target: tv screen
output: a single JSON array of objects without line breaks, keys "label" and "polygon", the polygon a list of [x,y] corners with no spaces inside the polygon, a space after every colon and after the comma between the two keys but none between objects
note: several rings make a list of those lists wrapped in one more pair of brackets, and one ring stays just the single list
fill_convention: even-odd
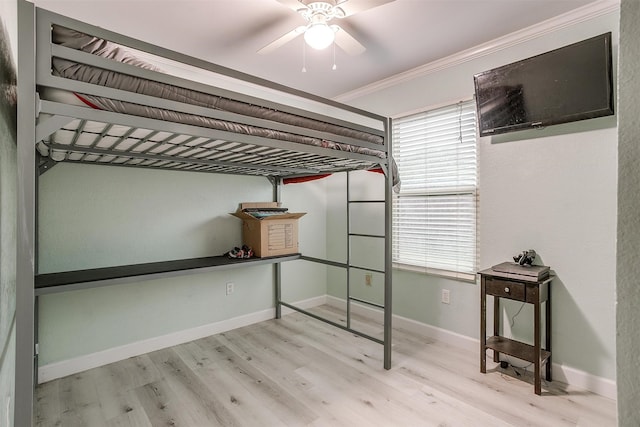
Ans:
[{"label": "tv screen", "polygon": [[601,35],[511,64],[477,74],[474,77],[480,136],[484,136],[610,115],[614,114],[611,42],[611,32]]}]

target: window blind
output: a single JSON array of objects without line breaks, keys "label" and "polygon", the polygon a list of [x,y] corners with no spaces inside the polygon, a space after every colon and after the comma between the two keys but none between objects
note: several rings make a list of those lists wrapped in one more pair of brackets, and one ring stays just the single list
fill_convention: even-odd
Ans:
[{"label": "window blind", "polygon": [[398,167],[402,182],[401,190],[393,196],[393,263],[433,272],[449,272],[473,275],[476,269],[477,226],[477,162],[475,105],[473,100],[397,119],[393,123],[393,155]]}]

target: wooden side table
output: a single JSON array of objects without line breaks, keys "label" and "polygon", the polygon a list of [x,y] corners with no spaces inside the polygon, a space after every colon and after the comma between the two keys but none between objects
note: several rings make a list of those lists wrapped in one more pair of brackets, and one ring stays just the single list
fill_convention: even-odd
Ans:
[{"label": "wooden side table", "polygon": [[[499,354],[503,353],[534,364],[534,388],[537,395],[541,395],[541,366],[546,363],[545,379],[551,382],[551,301],[550,286],[553,276],[541,278],[502,272],[486,269],[478,273],[481,277],[481,292],[480,371],[486,374],[486,349],[493,349],[493,361],[499,363]],[[504,298],[534,304],[534,346],[501,336],[499,332],[500,316],[500,298]],[[486,300],[487,295],[494,297],[494,315],[493,336],[487,338],[486,329]],[[541,334],[541,306],[545,301],[545,347],[542,349]]]}]

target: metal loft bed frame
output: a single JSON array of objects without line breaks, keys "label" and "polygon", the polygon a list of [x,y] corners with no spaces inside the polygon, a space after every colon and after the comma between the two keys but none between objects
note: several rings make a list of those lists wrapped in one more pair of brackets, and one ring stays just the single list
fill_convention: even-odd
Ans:
[{"label": "metal loft bed frame", "polygon": [[[341,172],[347,171],[380,167],[385,175],[385,200],[374,201],[385,205],[385,235],[367,237],[384,239],[384,270],[377,270],[351,265],[348,253],[346,264],[298,255],[248,261],[254,263],[273,263],[275,267],[276,318],[280,318],[283,305],[382,344],[385,370],[391,368],[391,225],[392,163],[390,153],[390,119],[302,92],[124,36],[37,8],[25,0],[18,0],[18,219],[18,251],[16,297],[16,391],[15,424],[23,426],[33,425],[33,391],[36,383],[37,361],[37,302],[40,295],[221,269],[242,267],[247,263],[212,257],[38,275],[37,258],[37,205],[38,177],[60,161],[129,167],[267,176],[274,186],[274,200],[280,201],[280,189],[283,178]],[[347,320],[351,301],[367,303],[349,295],[349,269],[355,268],[384,274],[384,305],[370,304],[384,310],[384,334],[381,340],[351,328],[349,320],[344,326],[281,301],[281,262],[300,259],[347,269]],[[270,122],[264,119],[239,115],[76,81],[53,75],[51,69],[52,57],[87,63],[97,67],[221,96],[315,120],[370,133],[381,137],[383,144],[379,145],[300,126]],[[290,103],[233,91],[109,60],[51,43],[52,25],[60,25],[125,46],[289,96],[295,100]],[[95,109],[40,99],[39,91],[45,87],[98,96],[259,127],[271,126],[276,130],[380,151],[382,155],[365,154],[291,142],[279,139],[245,134]],[[348,232],[350,238],[363,236]]]}]

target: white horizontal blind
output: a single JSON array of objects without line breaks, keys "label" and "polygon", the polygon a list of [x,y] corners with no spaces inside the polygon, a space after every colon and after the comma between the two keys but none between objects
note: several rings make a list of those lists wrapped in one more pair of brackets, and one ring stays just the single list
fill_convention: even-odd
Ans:
[{"label": "white horizontal blind", "polygon": [[475,104],[473,100],[393,120],[393,156],[398,165],[399,173],[402,180],[400,192],[393,197],[393,257],[394,263],[428,271],[437,270],[474,275],[476,268],[476,245],[477,165]]}]

